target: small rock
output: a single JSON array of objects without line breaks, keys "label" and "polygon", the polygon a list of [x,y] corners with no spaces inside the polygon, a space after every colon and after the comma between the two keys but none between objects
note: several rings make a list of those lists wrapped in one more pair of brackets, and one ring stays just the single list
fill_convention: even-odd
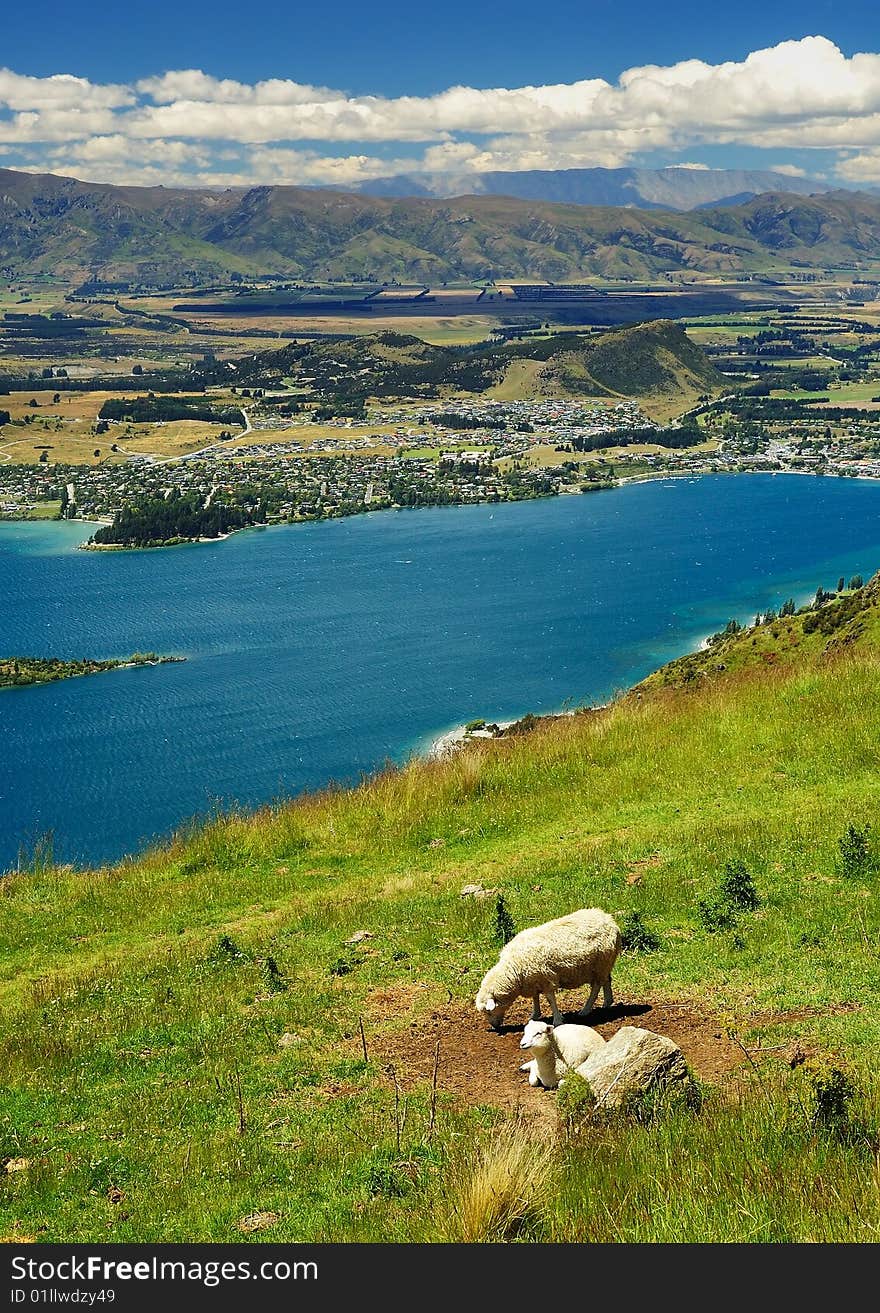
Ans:
[{"label": "small rock", "polygon": [[238,1230],[244,1233],[250,1233],[271,1228],[279,1219],[280,1215],[276,1212],[270,1211],[266,1212],[258,1212],[247,1215],[238,1220],[237,1226]]},{"label": "small rock", "polygon": [[681,1049],[669,1038],[641,1028],[625,1026],[618,1030],[605,1045],[577,1068],[577,1072],[589,1082],[597,1101],[597,1105],[605,1109],[618,1109],[634,1096],[640,1095],[655,1087],[665,1087],[674,1082],[690,1080],[690,1074]]},{"label": "small rock", "polygon": [[293,1047],[303,1042],[303,1038],[292,1032],[284,1032],[278,1040],[279,1047],[286,1048]]},{"label": "small rock", "polygon": [[484,899],[493,897],[499,893],[499,889],[495,887],[487,889],[483,887],[480,883],[465,885],[460,891],[461,898],[471,897],[477,899]]},{"label": "small rock", "polygon": [[10,1174],[21,1171],[27,1171],[31,1165],[31,1160],[22,1157],[8,1159],[5,1164],[5,1171]]},{"label": "small rock", "polygon": [[345,945],[354,945],[368,939],[372,939],[374,936],[370,931],[361,929],[355,932],[350,938],[345,941]]}]

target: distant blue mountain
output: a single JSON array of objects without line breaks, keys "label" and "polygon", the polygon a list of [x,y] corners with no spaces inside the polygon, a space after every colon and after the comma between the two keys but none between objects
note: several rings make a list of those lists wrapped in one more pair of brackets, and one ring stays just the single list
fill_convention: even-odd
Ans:
[{"label": "distant blue mountain", "polygon": [[825,194],[835,189],[832,185],[816,180],[770,171],[671,167],[660,169],[624,168],[597,168],[466,173],[443,172],[404,174],[365,182],[357,189],[365,194],[386,197],[447,197],[478,194],[503,195],[524,199],[597,206],[626,206],[647,209],[691,210],[709,206],[744,204],[757,195],[770,192],[803,195]]}]

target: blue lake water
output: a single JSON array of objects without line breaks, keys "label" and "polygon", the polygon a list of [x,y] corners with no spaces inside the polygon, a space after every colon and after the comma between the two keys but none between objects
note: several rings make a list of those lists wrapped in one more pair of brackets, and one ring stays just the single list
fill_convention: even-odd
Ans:
[{"label": "blue lake water", "polygon": [[736,617],[742,621],[792,595],[799,601],[853,573],[871,574],[880,564],[880,486],[868,482],[757,474],[668,480],[596,494],[509,505],[378,513],[333,522],[248,531],[221,543],[160,551],[89,553],[75,550],[90,528],[75,524],[0,524],[0,654],[121,657],[139,649],[186,656],[186,662],[0,692],[0,871],[15,863],[19,848],[52,831],[60,860],[97,863],[137,849],[188,819],[233,803],[253,805],[359,775],[407,756],[456,723],[479,716],[500,720],[604,699]]}]

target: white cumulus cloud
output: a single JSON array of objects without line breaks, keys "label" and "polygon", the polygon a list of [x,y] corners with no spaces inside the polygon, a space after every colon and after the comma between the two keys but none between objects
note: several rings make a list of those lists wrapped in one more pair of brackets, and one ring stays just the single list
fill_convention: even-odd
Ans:
[{"label": "white cumulus cloud", "polygon": [[861,184],[875,184],[880,183],[880,150],[871,150],[845,159],[838,164],[837,172],[841,178],[850,183]]},{"label": "white cumulus cloud", "polygon": [[[126,177],[165,165],[186,182],[235,177],[258,181],[277,170],[288,181],[350,183],[392,172],[510,170],[622,165],[649,153],[673,158],[701,145],[745,145],[774,151],[814,149],[839,153],[838,177],[859,182],[868,176],[880,144],[880,53],[845,54],[827,37],[816,35],[754,51],[742,60],[712,64],[693,58],[669,65],[643,65],[625,70],[616,82],[588,77],[571,83],[487,88],[454,86],[429,96],[356,95],[283,78],[246,83],[195,69],[167,70],[128,86],[94,83],[67,72],[40,78],[0,69],[0,145],[32,167],[64,160],[106,171],[126,169]],[[783,160],[776,168],[797,177],[809,171]]]},{"label": "white cumulus cloud", "polygon": [[23,75],[4,68],[0,70],[0,107],[12,110],[75,109],[115,109],[133,104],[137,98],[132,88],[108,84],[96,85],[85,79],[66,73],[41,78]]}]

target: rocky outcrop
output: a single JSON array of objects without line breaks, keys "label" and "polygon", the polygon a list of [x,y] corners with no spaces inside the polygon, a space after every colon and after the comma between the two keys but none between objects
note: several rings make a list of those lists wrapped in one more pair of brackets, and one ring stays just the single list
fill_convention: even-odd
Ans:
[{"label": "rocky outcrop", "polygon": [[638,1027],[621,1027],[605,1045],[577,1068],[577,1073],[587,1080],[595,1096],[597,1108],[612,1110],[624,1108],[633,1100],[651,1092],[681,1083],[683,1088],[692,1079],[681,1049],[669,1038]]}]

